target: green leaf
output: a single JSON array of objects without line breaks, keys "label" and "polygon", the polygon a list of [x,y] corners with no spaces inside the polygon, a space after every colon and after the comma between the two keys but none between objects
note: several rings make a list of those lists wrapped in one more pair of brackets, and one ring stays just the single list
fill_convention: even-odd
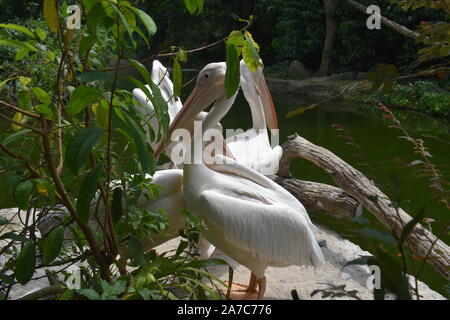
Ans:
[{"label": "green leaf", "polygon": [[64,226],[60,226],[55,229],[51,231],[47,238],[45,240],[44,251],[43,249],[44,259],[45,263],[48,264],[55,260],[56,258],[59,254],[61,250],[64,238]]},{"label": "green leaf", "polygon": [[124,118],[133,137],[134,142],[136,147],[138,159],[145,174],[146,173],[153,174],[156,168],[155,162],[153,156],[149,151],[146,142],[145,135],[142,129],[132,118],[125,109],[121,108]]},{"label": "green leaf", "polygon": [[9,232],[0,236],[0,240],[8,239],[20,242],[27,242],[31,240],[27,238],[26,237],[21,235],[14,232]]},{"label": "green leaf", "polygon": [[0,26],[2,28],[8,29],[12,29],[20,32],[24,34],[33,39],[35,39],[35,37],[33,33],[27,28],[26,27],[14,24],[5,24],[1,23]]},{"label": "green leaf", "polygon": [[26,87],[32,80],[31,78],[22,76],[19,76],[19,81],[21,86]]},{"label": "green leaf", "polygon": [[25,57],[30,51],[28,48],[21,48],[16,52],[15,59],[17,61],[19,61]]},{"label": "green leaf", "polygon": [[45,40],[47,36],[47,32],[42,29],[38,28],[34,30],[37,35],[41,41],[44,41]]},{"label": "green leaf", "polygon": [[92,48],[92,47],[95,43],[97,40],[96,36],[92,34],[91,35],[83,37],[81,41],[80,40],[79,50],[79,54],[80,56],[84,56],[87,51]]},{"label": "green leaf", "polygon": [[25,48],[31,51],[37,52],[39,51],[37,48],[30,44],[31,43],[16,40],[6,39],[0,39],[0,45],[6,45],[21,48]]},{"label": "green leaf", "polygon": [[93,198],[98,188],[98,185],[102,169],[102,163],[100,162],[88,173],[84,179],[79,191],[77,203],[77,209],[81,222],[87,223],[89,221],[90,211],[90,205]]},{"label": "green leaf", "polygon": [[226,42],[227,45],[233,45],[236,49],[238,51],[238,55],[240,55],[242,51],[242,47],[245,40],[244,36],[241,32],[237,31],[232,31],[229,36]]},{"label": "green leaf", "polygon": [[120,219],[123,213],[122,206],[122,196],[123,192],[121,188],[115,188],[113,192],[111,211],[113,223],[116,224]]},{"label": "green leaf", "polygon": [[54,119],[56,118],[54,113],[52,109],[47,105],[43,104],[42,104],[35,107],[36,111],[38,111],[38,113],[43,114],[46,118],[55,120]]},{"label": "green leaf", "polygon": [[93,148],[97,144],[104,132],[104,129],[92,127],[88,128],[81,129],[69,143],[66,152],[66,163],[69,168],[73,173],[78,174],[79,169],[81,168],[87,159]]},{"label": "green leaf", "polygon": [[246,65],[251,71],[256,72],[261,65],[262,67],[259,54],[255,46],[255,42],[252,39],[247,33],[245,36],[245,40],[243,44],[242,52],[242,56]]},{"label": "green leaf", "polygon": [[35,268],[36,264],[36,252],[34,243],[28,241],[23,247],[16,262],[15,271],[15,276],[18,282],[23,285],[30,281],[34,273]]},{"label": "green leaf", "polygon": [[151,37],[157,32],[157,27],[153,19],[145,12],[137,8],[133,8],[133,10],[136,14],[145,27],[150,38]]},{"label": "green leaf", "polygon": [[173,71],[173,75],[174,93],[175,99],[178,99],[179,95],[180,96],[182,85],[182,72],[180,64],[177,58],[174,59]]},{"label": "green leaf", "polygon": [[358,231],[361,235],[383,242],[387,244],[393,245],[397,244],[395,239],[390,233],[382,230],[378,230],[366,227],[359,230]]},{"label": "green leaf", "polygon": [[83,290],[79,290],[78,293],[86,297],[90,300],[101,300],[101,298],[100,296],[95,290],[91,289],[81,289]]},{"label": "green leaf", "polygon": [[203,11],[204,5],[204,0],[197,0],[197,4],[198,10],[199,13]]},{"label": "green leaf", "polygon": [[17,98],[18,97],[19,106],[23,109],[27,110],[31,109],[32,105],[32,99],[30,94],[27,89],[19,91]]},{"label": "green leaf", "polygon": [[23,129],[19,131],[7,136],[3,142],[4,145],[8,145],[8,144],[13,142],[23,135],[27,135],[33,131],[30,129]]},{"label": "green leaf", "polygon": [[0,216],[0,226],[7,225],[11,222],[10,221],[4,217]]},{"label": "green leaf", "polygon": [[358,258],[357,258],[346,263],[341,269],[341,272],[345,267],[349,266],[354,265],[370,265],[373,263],[374,259],[374,257],[372,256],[362,256]]},{"label": "green leaf", "polygon": [[134,238],[136,237],[131,237],[129,243],[128,247],[130,251],[130,255],[132,260],[133,260],[133,264],[141,266],[145,264],[145,258],[142,246],[138,239]]},{"label": "green leaf", "polygon": [[239,87],[240,79],[240,66],[238,53],[235,46],[227,43],[226,48],[226,63],[225,86],[227,97],[228,98],[232,97],[235,94]]},{"label": "green leaf", "polygon": [[146,83],[148,83],[152,82],[150,73],[145,66],[138,61],[133,59],[130,59],[129,61],[139,73]]},{"label": "green leaf", "polygon": [[44,0],[43,8],[45,20],[50,30],[56,33],[58,32],[59,28],[58,7],[57,0]]},{"label": "green leaf", "polygon": [[113,76],[113,72],[97,71],[89,71],[80,75],[78,78],[80,81],[88,83],[96,81],[102,82],[107,84],[112,83],[114,77]]},{"label": "green leaf", "polygon": [[117,12],[123,25],[129,36],[131,41],[134,43],[133,36],[133,30],[136,23],[131,19],[134,19],[134,15],[130,14],[127,13],[131,11],[126,10],[128,9],[123,9],[122,8],[123,12],[114,4],[111,3],[111,7]]},{"label": "green leaf", "polygon": [[0,83],[0,92],[1,92],[3,88],[6,84],[7,82],[17,79],[17,77],[11,77],[13,78],[9,78],[1,82]]},{"label": "green leaf", "polygon": [[15,283],[14,278],[11,277],[11,276],[3,274],[0,274],[0,281],[8,285],[13,285]]},{"label": "green leaf", "polygon": [[170,119],[168,112],[168,107],[167,102],[162,95],[160,88],[150,80],[149,85],[153,94],[150,99],[152,103],[155,108],[156,113],[159,123],[159,127],[163,130],[162,134],[167,141]]},{"label": "green leaf", "polygon": [[84,86],[82,85],[75,89],[73,93],[69,102],[69,111],[71,115],[75,115],[82,111],[90,104],[102,97],[101,92],[97,89],[92,87]]},{"label": "green leaf", "polygon": [[16,187],[15,192],[16,199],[18,203],[20,209],[25,210],[27,210],[29,203],[29,197],[30,197],[33,186],[33,184],[31,180],[27,180],[22,182]]},{"label": "green leaf", "polygon": [[424,217],[425,212],[425,208],[423,207],[414,218],[405,225],[402,230],[399,240],[399,246],[402,246],[408,236],[413,230],[416,224],[418,224]]},{"label": "green leaf", "polygon": [[184,0],[186,8],[187,8],[191,15],[195,14],[197,10],[198,7],[197,0]]},{"label": "green leaf", "polygon": [[38,87],[33,87],[32,90],[36,97],[41,103],[45,105],[49,105],[51,102],[51,97],[49,96],[47,92],[46,92],[42,89]]}]

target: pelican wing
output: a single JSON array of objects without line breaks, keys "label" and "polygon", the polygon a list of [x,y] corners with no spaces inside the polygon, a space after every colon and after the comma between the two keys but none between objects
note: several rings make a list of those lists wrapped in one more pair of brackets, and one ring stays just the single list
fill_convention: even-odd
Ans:
[{"label": "pelican wing", "polygon": [[[312,223],[306,210],[302,204],[290,193],[272,180],[256,171],[241,164],[235,160],[221,155],[215,156],[215,162],[211,167],[212,170],[223,173],[231,174],[251,181],[263,187],[265,189],[260,189],[261,195],[257,198],[266,198],[273,203],[281,202],[299,212],[306,218],[310,227],[315,231],[315,227]],[[257,190],[248,185],[248,190]]]},{"label": "pelican wing", "polygon": [[281,204],[268,204],[263,202],[257,197],[253,197],[251,192],[238,193],[234,195],[224,194],[219,190],[204,190],[200,196],[199,204],[206,214],[204,219],[222,233],[224,238],[233,245],[246,251],[254,257],[270,263],[288,265],[292,264],[317,266],[324,261],[323,255],[305,217],[288,206]]}]

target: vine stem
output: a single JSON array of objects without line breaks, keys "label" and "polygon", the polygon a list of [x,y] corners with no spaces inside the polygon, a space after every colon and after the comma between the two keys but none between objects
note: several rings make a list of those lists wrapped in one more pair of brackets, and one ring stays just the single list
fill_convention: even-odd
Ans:
[{"label": "vine stem", "polygon": [[[196,48],[184,51],[186,52],[184,53],[193,53],[201,51],[212,47],[222,43],[226,41],[231,36],[228,36],[209,44]],[[169,57],[178,55],[178,52],[160,52],[140,60],[140,63],[145,63],[143,62],[151,61],[160,57]],[[128,65],[121,66],[117,66],[113,68],[108,68],[96,70],[99,71],[107,72],[110,71],[122,70],[126,69],[133,68],[133,64],[126,64]],[[252,24],[252,23],[253,22],[249,21],[246,26],[239,30],[239,32],[243,32],[247,30]]]},{"label": "vine stem", "polygon": [[[83,223],[80,219],[77,211],[65,188],[59,175],[54,161],[53,152],[51,146],[51,141],[48,133],[44,133],[42,136],[44,151],[44,155],[51,175],[62,201],[83,232],[88,242],[96,261],[99,265],[102,278],[107,281],[110,281],[110,275],[109,266],[101,252],[97,241],[96,240],[94,235],[87,224]],[[47,129],[49,125],[51,128],[54,122],[51,120],[47,120],[41,115],[41,125],[43,130]]]}]

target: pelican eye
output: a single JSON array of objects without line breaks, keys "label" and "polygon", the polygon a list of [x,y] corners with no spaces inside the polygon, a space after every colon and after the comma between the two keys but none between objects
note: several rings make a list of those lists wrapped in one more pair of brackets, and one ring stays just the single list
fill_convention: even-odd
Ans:
[{"label": "pelican eye", "polygon": [[211,78],[212,74],[210,72],[206,72],[200,76],[198,80],[198,81],[200,85],[204,84]]}]

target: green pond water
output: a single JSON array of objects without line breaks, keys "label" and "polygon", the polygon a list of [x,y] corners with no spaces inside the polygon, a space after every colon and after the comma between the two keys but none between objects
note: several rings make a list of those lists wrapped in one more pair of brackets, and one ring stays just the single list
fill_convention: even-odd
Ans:
[{"label": "green pond water", "polygon": [[[427,179],[418,177],[412,168],[404,168],[398,162],[400,158],[409,163],[420,158],[414,152],[411,143],[397,137],[404,135],[400,131],[389,127],[391,121],[383,118],[383,114],[376,107],[341,101],[327,103],[293,118],[286,118],[287,113],[312,102],[286,95],[274,95],[274,101],[277,111],[280,130],[280,143],[284,142],[289,135],[297,133],[315,144],[325,147],[370,177],[390,196],[398,194],[401,205],[410,215],[414,215],[425,205],[425,215],[436,220],[432,227],[434,233],[438,233],[449,220],[449,212],[443,205],[436,202],[427,187]],[[395,110],[395,114],[411,136],[423,139],[433,157],[433,161],[442,175],[450,181],[450,125],[447,121],[417,113]],[[367,226],[335,219],[322,214],[309,212],[315,222],[324,224],[365,249],[369,249],[363,239],[356,238],[354,229]],[[330,184],[334,185],[332,178],[321,169],[306,160],[297,159],[292,162],[291,171],[296,178]],[[245,129],[251,127],[251,114],[245,101],[241,96],[221,124],[226,128],[240,128]],[[421,278],[428,285],[446,296],[448,290],[446,289],[447,281],[427,265]],[[332,124],[340,124],[345,128],[359,145],[363,152],[356,149],[339,136],[341,133],[332,128]],[[362,216],[376,224],[372,228],[383,229],[382,225],[367,211]],[[398,192],[393,191],[393,179],[398,181]],[[363,160],[353,154],[363,153],[367,159]],[[443,240],[449,244],[450,237],[446,236]],[[369,169],[364,163],[370,164],[374,169]],[[392,249],[393,254],[399,253]],[[419,260],[415,265],[421,265]]]},{"label": "green pond water", "polygon": [[[433,225],[433,232],[438,233],[448,220],[449,211],[441,204],[436,203],[428,189],[426,179],[417,177],[412,168],[402,168],[395,159],[401,158],[409,162],[416,160],[418,156],[414,154],[411,143],[397,137],[402,135],[398,130],[389,128],[390,121],[383,118],[383,114],[372,107],[346,102],[331,102],[291,119],[284,117],[287,113],[312,101],[304,101],[300,98],[283,95],[273,95],[277,111],[280,129],[280,143],[284,142],[288,136],[296,132],[310,141],[328,149],[364,173],[370,175],[379,185],[383,183],[383,190],[392,196],[391,177],[393,173],[398,177],[400,184],[401,207],[412,215],[416,214],[422,206],[426,205],[426,216],[437,220]],[[423,138],[433,156],[433,160],[442,175],[450,181],[450,126],[448,122],[435,118],[412,112],[395,111],[395,113],[412,136]],[[309,212],[314,221],[325,225],[338,232],[343,236],[360,245],[365,249],[369,249],[363,239],[356,238],[354,229],[362,227],[353,223],[335,219],[323,214]],[[239,128],[246,129],[251,127],[251,114],[248,106],[241,93],[235,104],[222,123],[225,128]],[[330,176],[306,160],[296,159],[290,168],[294,176],[300,179],[333,184]],[[434,289],[447,296],[446,280],[427,265],[420,279]],[[339,132],[332,128],[332,124],[339,124],[346,128],[360,146],[367,159],[363,160],[353,155],[359,152],[339,136]],[[369,212],[364,212],[363,217],[375,221]],[[361,162],[368,162],[375,170],[367,169]],[[7,124],[0,122],[0,130],[4,130]],[[450,243],[448,235],[443,241]],[[380,224],[374,226],[383,229]],[[0,186],[1,192],[3,182]]]}]

